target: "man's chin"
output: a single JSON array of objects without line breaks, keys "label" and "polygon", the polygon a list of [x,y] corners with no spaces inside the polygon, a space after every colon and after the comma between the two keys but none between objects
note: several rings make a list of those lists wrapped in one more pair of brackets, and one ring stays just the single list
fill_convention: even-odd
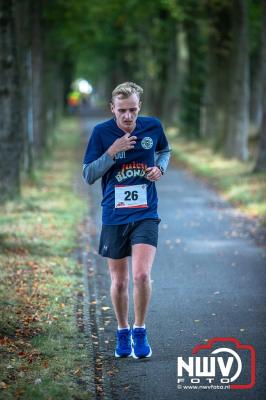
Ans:
[{"label": "man's chin", "polygon": [[126,130],[127,127],[127,129],[131,129],[133,127],[133,123],[124,123],[123,126]]},{"label": "man's chin", "polygon": [[134,128],[135,126],[134,122],[130,122],[126,123],[127,122],[122,122],[119,126],[119,123],[118,126],[123,130],[130,133]]}]

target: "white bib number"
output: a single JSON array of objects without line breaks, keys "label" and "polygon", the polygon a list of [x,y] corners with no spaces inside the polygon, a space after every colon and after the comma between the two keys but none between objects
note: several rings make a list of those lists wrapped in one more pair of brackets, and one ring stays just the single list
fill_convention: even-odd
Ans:
[{"label": "white bib number", "polygon": [[130,186],[123,185],[119,185],[115,186],[115,208],[144,208],[148,207],[147,202],[147,186],[148,185],[145,184],[141,185],[128,185]]}]

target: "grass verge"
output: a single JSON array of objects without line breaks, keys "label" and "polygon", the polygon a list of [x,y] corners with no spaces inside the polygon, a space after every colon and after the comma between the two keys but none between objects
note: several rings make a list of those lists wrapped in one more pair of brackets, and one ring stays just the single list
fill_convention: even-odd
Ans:
[{"label": "grass verge", "polygon": [[80,177],[80,142],[78,122],[73,119],[64,119],[56,131],[54,151],[46,160],[41,170],[37,171],[34,181],[23,184],[21,199],[10,201],[0,208],[0,316],[1,320],[0,331],[0,397],[6,400],[13,399],[41,400],[46,399],[87,399],[91,396],[86,390],[85,372],[91,367],[86,365],[85,338],[77,323],[77,314],[83,312],[77,308],[77,297],[82,295],[82,267],[73,255],[77,245],[77,232],[87,208],[84,200],[73,191],[73,179],[76,172]]},{"label": "grass verge", "polygon": [[169,129],[168,134],[173,151],[174,159],[184,166],[189,168],[192,172],[201,177],[207,178],[207,181],[214,185],[219,191],[222,196],[236,206],[249,217],[257,217],[262,225],[266,225],[266,173],[252,173],[254,165],[254,161],[242,162],[235,159],[227,160],[220,154],[214,153],[208,145],[198,141],[188,141],[184,138],[176,135],[176,129]]}]

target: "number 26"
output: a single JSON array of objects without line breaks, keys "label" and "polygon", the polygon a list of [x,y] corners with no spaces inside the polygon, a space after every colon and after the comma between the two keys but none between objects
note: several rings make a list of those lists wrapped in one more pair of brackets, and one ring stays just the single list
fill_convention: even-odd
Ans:
[{"label": "number 26", "polygon": [[131,191],[133,192],[127,191],[125,191],[124,194],[126,195],[124,200],[132,200],[134,201],[138,199],[138,192],[136,191]]}]

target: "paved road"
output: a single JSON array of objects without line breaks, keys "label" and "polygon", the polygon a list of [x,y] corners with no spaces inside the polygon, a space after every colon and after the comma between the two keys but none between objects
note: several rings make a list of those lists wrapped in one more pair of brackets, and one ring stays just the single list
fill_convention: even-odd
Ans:
[{"label": "paved road", "polygon": [[[252,224],[205,184],[186,171],[170,167],[166,174],[157,185],[159,200],[159,214],[161,218],[159,246],[152,272],[153,288],[152,298],[146,323],[153,352],[151,360],[114,359],[114,335],[116,323],[112,309],[109,292],[109,277],[105,260],[96,254],[101,220],[100,207],[101,191],[99,182],[88,189],[91,203],[91,223],[96,224],[90,250],[91,268],[93,272],[89,278],[92,304],[96,304],[94,330],[98,338],[95,342],[98,366],[98,398],[115,399],[171,400],[181,398],[185,400],[196,399],[262,399],[266,397],[265,374],[266,363],[265,340],[265,292],[266,258],[265,249],[256,245],[249,233]],[[244,344],[252,345],[256,351],[256,384],[251,390],[177,389],[177,357],[181,356],[187,361],[187,357],[192,356],[192,348],[199,344],[206,344],[207,340],[216,337],[234,337]],[[241,383],[246,383],[250,374],[248,352],[242,350],[243,371]],[[87,137],[96,120],[91,119],[82,126]],[[130,322],[133,323],[133,309],[131,300],[130,311]],[[215,347],[226,347],[224,342]],[[130,291],[132,301],[132,285]],[[207,381],[202,379],[203,385]]]}]

